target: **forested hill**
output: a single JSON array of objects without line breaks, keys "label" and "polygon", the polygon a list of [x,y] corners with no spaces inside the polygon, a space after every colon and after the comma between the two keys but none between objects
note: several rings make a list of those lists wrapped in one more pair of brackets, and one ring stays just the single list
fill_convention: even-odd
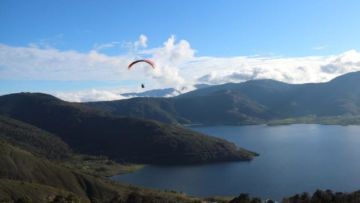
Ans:
[{"label": "forested hill", "polygon": [[102,112],[83,105],[66,102],[49,95],[36,93],[20,93],[0,96],[0,115],[7,116],[28,123],[57,135],[71,147],[76,152],[97,155],[104,155],[119,161],[142,163],[173,164],[183,164],[243,160],[251,160],[255,154],[249,151],[242,149],[227,141],[213,137],[208,136],[174,125],[170,125],[154,121],[122,117],[114,117]]}]

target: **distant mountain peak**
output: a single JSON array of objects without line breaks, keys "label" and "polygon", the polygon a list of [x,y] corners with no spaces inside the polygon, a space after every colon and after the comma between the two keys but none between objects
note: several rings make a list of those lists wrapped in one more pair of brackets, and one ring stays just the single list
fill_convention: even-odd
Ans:
[{"label": "distant mountain peak", "polygon": [[357,72],[353,72],[347,73],[343,75],[337,77],[331,80],[330,83],[336,82],[340,81],[338,82],[359,82],[360,84],[360,71],[355,71]]},{"label": "distant mountain peak", "polygon": [[135,92],[125,93],[121,94],[121,96],[128,97],[172,97],[180,95],[194,89],[200,89],[205,88],[210,86],[212,85],[202,84],[197,84],[192,87],[185,87],[185,86],[179,89],[173,88],[154,89],[141,92]]}]

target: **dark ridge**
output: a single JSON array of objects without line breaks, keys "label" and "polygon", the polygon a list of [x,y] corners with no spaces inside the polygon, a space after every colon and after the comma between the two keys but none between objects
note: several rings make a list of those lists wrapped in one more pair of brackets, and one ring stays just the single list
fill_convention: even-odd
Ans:
[{"label": "dark ridge", "polygon": [[104,155],[119,161],[143,163],[172,164],[182,164],[216,162],[221,161],[251,160],[256,154],[243,149],[239,149],[233,144],[224,140],[208,136],[177,126],[164,124],[159,122],[146,120],[123,117],[113,117],[87,106],[77,103],[76,104],[63,101],[53,97],[42,94],[16,94],[0,96],[0,114],[28,123],[50,132],[58,136],[68,144],[74,151],[86,154],[99,155]]}]

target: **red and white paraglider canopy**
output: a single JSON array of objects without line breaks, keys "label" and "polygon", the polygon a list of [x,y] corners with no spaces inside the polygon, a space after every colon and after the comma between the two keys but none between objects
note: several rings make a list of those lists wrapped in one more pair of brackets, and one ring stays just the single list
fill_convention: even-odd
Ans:
[{"label": "red and white paraglider canopy", "polygon": [[131,69],[132,66],[138,63],[143,62],[147,63],[148,64],[153,68],[155,68],[155,63],[152,61],[148,59],[140,59],[142,60],[138,60],[134,61],[128,65],[128,69]]},{"label": "red and white paraglider canopy", "polygon": [[[149,64],[154,70],[155,68],[155,63],[152,61],[148,59],[140,59],[142,60],[138,60],[134,61],[128,65],[128,67],[129,71],[132,67],[134,65],[138,63],[143,62]],[[145,88],[145,85],[143,84],[141,84],[141,88]]]}]

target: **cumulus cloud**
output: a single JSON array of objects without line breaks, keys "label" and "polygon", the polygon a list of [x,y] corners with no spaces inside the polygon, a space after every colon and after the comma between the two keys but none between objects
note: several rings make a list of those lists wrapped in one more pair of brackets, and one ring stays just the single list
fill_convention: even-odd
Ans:
[{"label": "cumulus cloud", "polygon": [[104,90],[91,89],[91,90],[80,91],[72,92],[58,92],[53,95],[65,101],[77,102],[81,102],[98,101],[102,101],[117,100],[129,98],[127,97],[122,96],[119,93],[110,91]]},{"label": "cumulus cloud", "polygon": [[322,71],[329,74],[342,74],[356,70],[359,70],[360,64],[360,53],[354,50],[350,50],[336,57],[334,57],[326,64],[321,66],[321,71]]},{"label": "cumulus cloud", "polygon": [[[29,46],[27,47],[16,47],[3,44],[0,44],[0,79],[31,80],[60,80],[64,81],[81,80],[87,81],[96,80],[104,81],[111,80],[115,81],[122,80],[139,81],[139,83],[146,82],[146,86],[154,88],[175,87],[179,88],[186,82],[180,74],[180,65],[192,58],[195,52],[187,41],[183,40],[176,42],[175,37],[171,36],[162,46],[150,49],[146,49],[147,45],[147,37],[142,34],[136,42],[130,42],[131,46],[128,54],[114,56],[110,56],[99,52],[103,49],[110,48],[118,45],[118,41],[105,44],[96,44],[93,49],[87,53],[78,52],[73,50],[63,51],[50,47]],[[110,92],[97,90],[85,90],[82,92],[57,93],[57,95],[70,101],[79,101],[100,100],[109,98],[122,99],[118,97],[110,97]],[[156,65],[155,71],[144,64],[138,65],[130,71],[127,69],[127,65],[133,60],[144,57],[145,55],[155,61]]]},{"label": "cumulus cloud", "polygon": [[147,47],[147,40],[148,40],[146,35],[141,34],[138,39],[137,41],[133,42],[125,42],[123,45],[124,47],[128,49],[129,55],[134,56],[136,56],[140,50]]},{"label": "cumulus cloud", "polygon": [[185,40],[181,40],[176,44],[175,36],[171,36],[167,41],[165,41],[162,47],[157,48],[143,51],[142,54],[146,54],[151,55],[156,64],[156,67],[154,71],[151,71],[151,76],[158,82],[166,85],[175,87],[179,88],[186,83],[185,79],[180,75],[180,69],[181,65],[191,60],[194,56],[195,50],[191,48],[190,43]]},{"label": "cumulus cloud", "polygon": [[200,77],[197,81],[200,83],[212,83],[217,84],[233,82],[238,82],[256,79],[258,78],[258,73],[260,73],[259,69],[255,68],[254,68],[252,72],[248,72],[242,73],[234,72],[227,75],[224,75],[220,76],[213,72]]},{"label": "cumulus cloud", "polygon": [[[147,44],[148,38],[144,35],[140,35],[137,41],[127,43],[128,53],[120,55],[107,55],[98,51],[115,46],[119,42],[114,42],[95,46],[93,50],[86,53],[73,50],[62,51],[52,47],[32,46],[19,47],[0,44],[0,80],[87,80],[114,81],[125,80],[146,82],[146,88],[159,88],[174,87],[178,89],[191,89],[196,83],[217,84],[232,82],[241,82],[253,79],[273,79],[290,83],[324,82],[346,73],[360,70],[360,53],[354,49],[337,55],[323,56],[293,57],[284,57],[280,56],[274,57],[249,56],[223,57],[195,56],[196,50],[192,48],[190,43],[185,40],[176,40],[175,36],[170,36],[161,46],[149,48]],[[66,100],[79,101],[121,99],[119,95],[113,92],[94,89],[81,92],[65,92],[57,94]],[[139,64],[130,71],[126,67],[131,61],[140,58],[150,58],[155,62],[156,68],[152,69],[143,64]]]},{"label": "cumulus cloud", "polygon": [[229,82],[241,82],[254,79],[272,79],[290,83],[324,82],[332,79],[338,76],[349,72],[360,71],[360,53],[354,50],[351,50],[338,55],[326,56],[292,57],[238,57],[226,58],[204,57],[198,57],[192,62],[187,64],[183,71],[187,75],[191,75],[196,78],[197,83],[218,84]]},{"label": "cumulus cloud", "polygon": [[142,34],[141,36],[140,34],[138,41],[135,42],[134,45],[136,48],[146,48],[147,46],[147,38],[146,36]]},{"label": "cumulus cloud", "polygon": [[61,51],[56,49],[50,48],[43,49],[34,47],[14,47],[0,44],[0,79],[15,79],[20,80],[24,79],[39,80],[113,80],[118,79],[117,75],[126,75],[126,66],[129,60],[127,57],[121,56],[109,56],[93,51],[86,53],[82,53],[75,51]]}]

